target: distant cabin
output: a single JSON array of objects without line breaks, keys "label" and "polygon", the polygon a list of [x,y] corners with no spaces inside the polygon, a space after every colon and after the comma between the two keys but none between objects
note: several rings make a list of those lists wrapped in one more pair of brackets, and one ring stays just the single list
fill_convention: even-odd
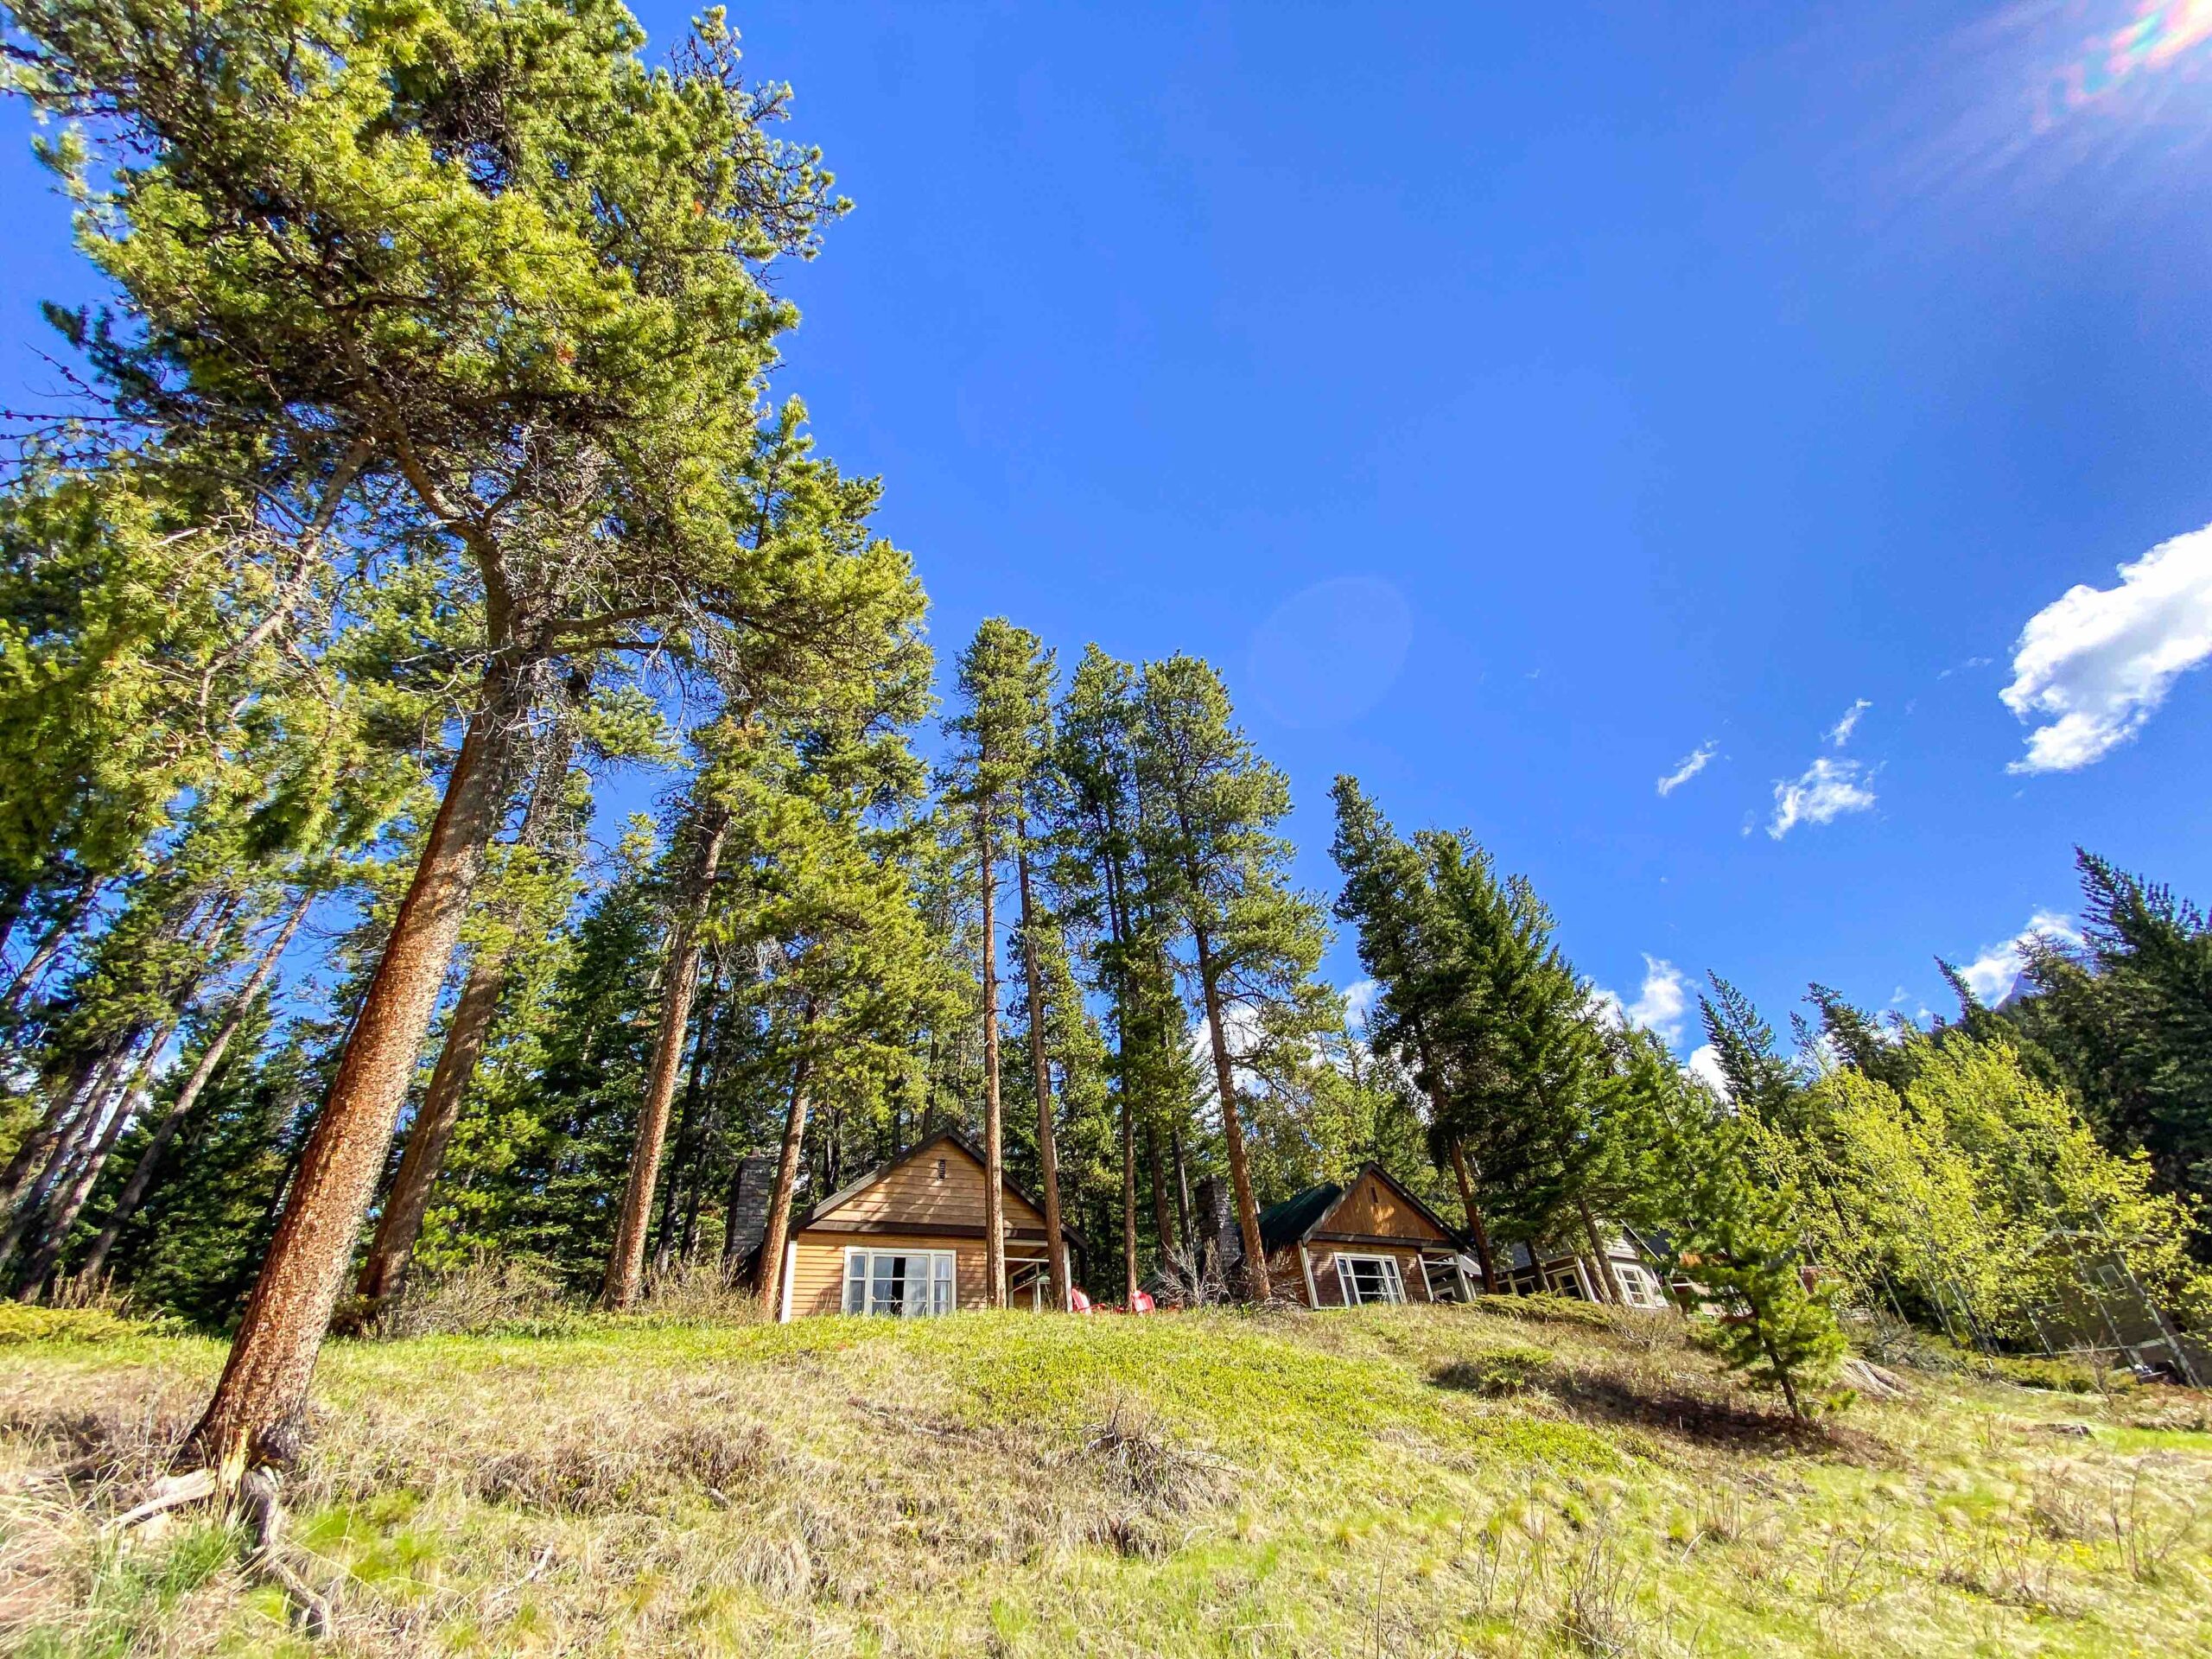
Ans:
[{"label": "distant cabin", "polygon": [[1548,1294],[1593,1301],[1605,1300],[1601,1274],[1609,1274],[1619,1291],[1619,1300],[1629,1307],[1656,1308],[1674,1306],[1674,1299],[1650,1264],[1657,1255],[1630,1232],[1622,1228],[1605,1237],[1605,1253],[1602,1259],[1556,1244],[1516,1243],[1508,1247],[1499,1264],[1507,1290],[1523,1294]]},{"label": "distant cabin", "polygon": [[1370,1162],[1347,1185],[1325,1183],[1306,1189],[1262,1212],[1258,1223],[1275,1292],[1315,1307],[1351,1306],[1376,1303],[1467,1301],[1476,1288],[1459,1236],[1405,1186]]},{"label": "distant cabin", "polygon": [[[817,1204],[794,1229],[786,1247],[779,1319],[839,1313],[922,1318],[986,1306],[985,1163],[982,1152],[955,1131],[929,1138]],[[1046,1309],[1052,1306],[1042,1207],[1009,1180],[1003,1184],[1010,1301],[1015,1306]],[[1071,1269],[1078,1260],[1082,1243],[1072,1229],[1064,1228]]]}]

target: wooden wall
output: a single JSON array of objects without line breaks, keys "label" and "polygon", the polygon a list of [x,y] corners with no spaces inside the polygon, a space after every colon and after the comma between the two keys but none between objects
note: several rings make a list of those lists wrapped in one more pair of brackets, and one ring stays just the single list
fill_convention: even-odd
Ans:
[{"label": "wooden wall", "polygon": [[[832,1213],[836,1221],[983,1228],[986,1184],[982,1166],[952,1142],[941,1142],[893,1169],[884,1179],[859,1192]],[[1043,1219],[1035,1209],[1010,1191],[1005,1194],[1005,1211],[1008,1227],[1042,1230]],[[937,1173],[941,1160],[946,1172],[941,1179]]]},{"label": "wooden wall", "polygon": [[791,1317],[840,1313],[842,1306],[845,1250],[849,1246],[893,1251],[955,1250],[957,1306],[964,1310],[985,1306],[984,1241],[921,1235],[803,1233],[797,1238],[792,1275]]},{"label": "wooden wall", "polygon": [[[1398,1262],[1408,1303],[1421,1303],[1431,1300],[1421,1269],[1420,1250],[1345,1245],[1344,1249],[1354,1255],[1394,1257]],[[1324,1244],[1309,1245],[1318,1307],[1336,1307],[1344,1306],[1335,1265],[1335,1247]],[[1270,1278],[1278,1294],[1288,1294],[1301,1302],[1306,1300],[1305,1274],[1295,1247],[1270,1257]],[[1446,1269],[1440,1268],[1438,1283],[1441,1293]]]},{"label": "wooden wall", "polygon": [[1324,1224],[1324,1231],[1412,1238],[1445,1243],[1447,1236],[1417,1210],[1407,1204],[1371,1170],[1364,1173]]}]

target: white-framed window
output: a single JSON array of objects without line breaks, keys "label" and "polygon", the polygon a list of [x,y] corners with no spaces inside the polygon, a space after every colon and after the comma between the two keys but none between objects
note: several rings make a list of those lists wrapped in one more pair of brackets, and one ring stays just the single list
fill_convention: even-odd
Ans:
[{"label": "white-framed window", "polygon": [[1656,1281],[1643,1268],[1632,1264],[1615,1263],[1613,1270],[1621,1287],[1624,1300],[1629,1306],[1642,1308],[1656,1307],[1662,1305]]},{"label": "white-framed window", "polygon": [[1552,1293],[1580,1300],[1588,1300],[1581,1274],[1571,1264],[1566,1267],[1551,1270],[1545,1275],[1545,1287]]},{"label": "white-framed window", "polygon": [[849,1247],[845,1253],[843,1311],[849,1314],[869,1314],[911,1318],[948,1314],[957,1307],[955,1252],[948,1251],[885,1250]]},{"label": "white-framed window", "polygon": [[1394,1256],[1338,1254],[1334,1259],[1344,1306],[1358,1306],[1375,1302],[1403,1303],[1407,1297],[1399,1263]]}]

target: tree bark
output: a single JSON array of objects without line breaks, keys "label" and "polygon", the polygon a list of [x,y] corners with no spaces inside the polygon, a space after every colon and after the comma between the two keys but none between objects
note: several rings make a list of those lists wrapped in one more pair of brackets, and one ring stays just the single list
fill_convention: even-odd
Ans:
[{"label": "tree bark", "polygon": [[490,668],[416,872],[346,1041],[327,1100],[302,1151],[296,1177],[213,1398],[191,1438],[192,1451],[217,1465],[223,1486],[234,1488],[249,1463],[289,1464],[317,1357],[425,1036],[498,814],[524,676],[497,658]]},{"label": "tree bark", "polygon": [[231,1001],[222,1022],[158,1124],[77,1274],[81,1281],[96,1281],[123,1229],[143,1199],[157,1168],[177,1133],[221,1065],[229,1046],[316,897],[312,892],[303,894]]},{"label": "tree bark", "polygon": [[1218,984],[1210,945],[1204,930],[1192,930],[1213,1058],[1215,1076],[1245,1258],[1246,1287],[1253,1300],[1266,1301],[1271,1295],[1271,1283],[1262,1239],[1240,1116],[1236,1109],[1232,1064],[1226,1045]]},{"label": "tree bark", "polygon": [[993,1308],[1005,1307],[1008,1300],[1003,1192],[1003,1131],[1001,1093],[997,974],[995,953],[995,874],[988,823],[982,806],[977,807],[977,831],[981,880],[982,944],[982,982],[984,1020],[986,1305]]},{"label": "tree bark", "polygon": [[102,884],[102,877],[88,875],[55,917],[21,969],[12,977],[4,995],[0,995],[0,1020],[13,1014],[91,904]]},{"label": "tree bark", "polygon": [[[764,1313],[771,1321],[779,1319],[783,1283],[783,1258],[788,1236],[791,1203],[795,1188],[808,1109],[806,1090],[810,1070],[810,1057],[804,1051],[794,1069],[787,1118],[757,1263],[756,1276]],[[810,1014],[804,1026],[811,1026]]]},{"label": "tree bark", "polygon": [[1016,856],[1033,1084],[1036,1096],[1039,1164],[1047,1239],[1046,1254],[1054,1300],[1062,1312],[1071,1306],[1070,1278],[1065,1245],[1049,1064],[1046,1045],[1045,1006],[1035,932],[1039,919],[1034,908],[1027,849],[1027,815],[1016,825]]},{"label": "tree bark", "polygon": [[474,1074],[505,988],[507,969],[504,957],[474,962],[452,1014],[432,1076],[405,1140],[401,1160],[379,1215],[356,1287],[356,1296],[373,1306],[397,1294],[403,1287],[442,1160],[457,1127]]},{"label": "tree bark", "polygon": [[1622,1306],[1622,1298],[1592,1214],[1586,1200],[1578,1199],[1577,1203],[1588,1244],[1592,1251],[1593,1269],[1599,1281],[1599,1290],[1601,1300],[1609,1305]]},{"label": "tree bark", "polygon": [[666,990],[613,1251],[601,1297],[609,1310],[623,1311],[635,1305],[642,1287],[645,1256],[656,1184],[677,1077],[681,1068],[699,966],[698,928],[715,879],[729,817],[724,810],[713,806],[696,820],[699,842],[693,888],[671,935]]},{"label": "tree bark", "polygon": [[[143,1196],[156,1165],[176,1133],[177,1122],[190,1110],[245,1015],[245,1008],[259,991],[313,900],[311,893],[303,898],[254,966],[221,1024],[162,1120],[115,1203],[115,1211],[95,1236],[79,1274],[88,1281],[99,1275],[118,1233]],[[47,1239],[24,1270],[24,1300],[31,1300],[51,1272],[84,1205],[130,1113],[130,1094],[149,1082],[163,1049],[181,1023],[200,975],[194,970],[177,1001],[177,1013],[146,1053],[137,1077],[124,1096],[124,1101],[72,1192],[49,1222]],[[221,927],[228,927],[228,916],[238,909],[230,904]]]},{"label": "tree bark", "polygon": [[[486,960],[471,962],[469,975],[452,1014],[433,1074],[409,1133],[356,1286],[356,1295],[372,1309],[402,1291],[438,1175],[455,1132],[513,965],[513,951],[510,949]],[[574,748],[572,728],[563,717],[549,752],[540,763],[516,845],[526,849],[537,848],[562,800]],[[588,680],[580,674],[570,680],[570,700],[580,701]]]},{"label": "tree bark", "polygon": [[85,1080],[65,1096],[65,1108],[53,1132],[44,1135],[25,1163],[24,1176],[37,1173],[20,1192],[0,1237],[0,1268],[12,1261],[34,1224],[44,1211],[49,1195],[70,1168],[73,1156],[102,1122],[120,1074],[142,1033],[135,1027],[111,1047],[104,1058],[79,1075]]},{"label": "tree bark", "polygon": [[1194,1263],[1198,1258],[1198,1248],[1192,1231],[1193,1202],[1182,1134],[1179,1127],[1170,1130],[1170,1150],[1174,1182],[1173,1192],[1177,1231],[1180,1249],[1191,1256]]},{"label": "tree bark", "polygon": [[119,1046],[86,1060],[51,1095],[50,1103],[37,1125],[23,1138],[0,1179],[0,1215],[17,1215],[16,1201],[50,1166],[50,1155],[75,1135],[84,1111],[95,1092],[106,1087],[118,1062]]},{"label": "tree bark", "polygon": [[88,1147],[59,1198],[48,1206],[38,1241],[27,1261],[16,1293],[18,1301],[35,1303],[57,1265],[72,1229],[118,1139],[133,1116],[132,1100],[149,1086],[159,1057],[182,1020],[181,1008],[156,1033],[100,1131],[97,1142]]},{"label": "tree bark", "polygon": [[665,1271],[677,1250],[678,1215],[682,1213],[686,1185],[695,1184],[693,1165],[709,1025],[716,996],[715,975],[710,974],[706,995],[698,1000],[697,1027],[691,1039],[690,1060],[669,1175],[662,1197],[661,1212],[655,1235],[653,1251],[658,1271]]},{"label": "tree bark", "polygon": [[1162,1160],[1156,1126],[1147,1124],[1145,1135],[1153,1199],[1154,1222],[1161,1258],[1170,1259],[1182,1248],[1175,1229],[1173,1203],[1166,1171]]},{"label": "tree bark", "polygon": [[1485,1294],[1499,1294],[1498,1279],[1487,1230],[1475,1196],[1471,1174],[1461,1141],[1455,1136],[1451,1142],[1451,1158],[1469,1230],[1474,1242]]},{"label": "tree bark", "polygon": [[1135,1133],[1133,1105],[1125,1086],[1122,1092],[1120,1119],[1122,1243],[1124,1277],[1124,1306],[1134,1309],[1139,1286],[1137,1211]]}]

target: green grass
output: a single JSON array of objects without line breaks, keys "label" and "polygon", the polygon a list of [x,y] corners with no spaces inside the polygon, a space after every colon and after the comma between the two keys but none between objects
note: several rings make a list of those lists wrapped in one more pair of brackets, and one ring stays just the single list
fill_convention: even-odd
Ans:
[{"label": "green grass", "polygon": [[[2212,1654],[2212,1447],[2201,1400],[2157,1389],[2117,1397],[2048,1392],[1951,1374],[1906,1374],[1911,1395],[1801,1432],[1737,1391],[1666,1325],[1525,1306],[1317,1314],[1219,1313],[1130,1321],[980,1315],[907,1325],[825,1319],[788,1325],[566,1318],[524,1333],[332,1344],[321,1365],[313,1455],[287,1491],[302,1567],[334,1604],[337,1652],[360,1654]],[[0,1648],[41,1654],[304,1652],[279,1597],[242,1568],[233,1535],[193,1522],[119,1547],[99,1529],[156,1474],[220,1367],[219,1344],[106,1323],[16,1332],[0,1386]]]}]

